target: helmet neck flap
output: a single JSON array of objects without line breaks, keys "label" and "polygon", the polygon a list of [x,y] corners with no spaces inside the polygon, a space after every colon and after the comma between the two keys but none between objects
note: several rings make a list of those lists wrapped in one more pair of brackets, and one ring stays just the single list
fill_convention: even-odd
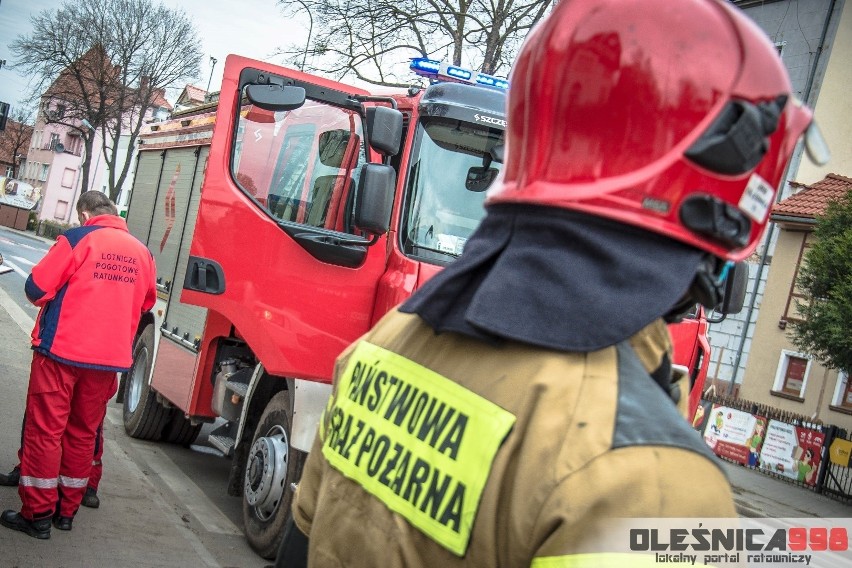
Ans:
[{"label": "helmet neck flap", "polygon": [[708,255],[694,248],[652,233],[581,213],[535,206],[496,205],[488,208],[485,219],[467,242],[463,255],[428,282],[400,308],[402,312],[419,314],[436,332],[456,332],[487,341],[513,340],[562,351],[594,351],[627,339],[658,318],[668,313],[677,299],[687,296],[697,273]]}]

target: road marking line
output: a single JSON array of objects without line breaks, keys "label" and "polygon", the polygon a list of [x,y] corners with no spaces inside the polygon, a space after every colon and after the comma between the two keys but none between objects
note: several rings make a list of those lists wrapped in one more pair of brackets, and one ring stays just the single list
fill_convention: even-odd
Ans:
[{"label": "road marking line", "polygon": [[25,279],[27,279],[29,275],[29,272],[26,272],[15,264],[10,261],[4,259],[4,266],[8,265],[11,268],[17,273]]},{"label": "road marking line", "polygon": [[[182,504],[195,516],[208,532],[229,535],[240,535],[244,533],[231,520],[227,518],[193,481],[163,452],[158,452],[156,446],[145,445],[133,449],[144,454],[146,459],[151,465],[151,470],[156,473],[179,499]],[[120,416],[118,409],[110,408],[106,418],[116,426],[123,427],[123,420]]]},{"label": "road marking line", "polygon": [[34,266],[35,264],[34,262],[30,261],[27,259],[17,256],[12,256],[11,258],[15,259],[17,261],[30,266]]},{"label": "road marking line", "polygon": [[19,305],[0,287],[0,304],[25,334],[29,335],[34,326],[34,319],[27,315]]}]

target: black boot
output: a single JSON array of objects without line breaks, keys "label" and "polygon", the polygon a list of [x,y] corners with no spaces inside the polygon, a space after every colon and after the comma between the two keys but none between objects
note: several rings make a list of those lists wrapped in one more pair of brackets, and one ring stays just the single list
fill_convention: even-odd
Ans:
[{"label": "black boot", "polygon": [[0,474],[0,486],[15,486],[19,485],[20,475],[20,466],[16,466],[7,474]]},{"label": "black boot", "polygon": [[35,538],[42,539],[50,539],[50,531],[51,519],[47,518],[30,521],[21,516],[20,513],[13,510],[5,510],[0,517],[0,524],[11,529],[23,532]]},{"label": "black boot", "polygon": [[81,504],[82,505],[89,508],[99,508],[99,498],[95,489],[87,487],[86,491],[83,497]]},{"label": "black boot", "polygon": [[67,531],[72,530],[73,517],[68,517],[59,515],[55,515],[52,520],[53,526],[60,530]]}]

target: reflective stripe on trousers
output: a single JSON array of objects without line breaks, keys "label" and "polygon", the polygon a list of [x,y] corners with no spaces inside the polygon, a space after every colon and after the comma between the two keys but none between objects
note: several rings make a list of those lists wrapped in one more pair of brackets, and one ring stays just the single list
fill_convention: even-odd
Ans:
[{"label": "reflective stripe on trousers", "polygon": [[77,488],[86,487],[88,482],[88,478],[73,478],[61,475],[60,474],[59,480],[59,484],[64,487],[73,488]]},{"label": "reflective stripe on trousers", "polygon": [[19,485],[43,489],[52,488],[56,488],[59,480],[56,478],[40,478],[29,476],[20,476]]}]

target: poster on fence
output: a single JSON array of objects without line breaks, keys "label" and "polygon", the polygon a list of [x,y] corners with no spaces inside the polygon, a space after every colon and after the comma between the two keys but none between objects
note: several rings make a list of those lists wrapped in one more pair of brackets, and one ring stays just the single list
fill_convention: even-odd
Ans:
[{"label": "poster on fence", "polygon": [[765,440],[760,453],[760,468],[811,486],[815,484],[820,465],[821,449],[825,440],[825,434],[811,429],[792,425],[770,419],[768,426]]},{"label": "poster on fence", "polygon": [[763,432],[766,422],[765,418],[755,416],[750,413],[736,409],[714,404],[708,413],[705,409],[705,418],[706,422],[703,432],[705,443],[719,456],[744,465],[756,465],[759,448],[763,441]]},{"label": "poster on fence", "polygon": [[692,424],[693,428],[703,434],[711,414],[713,403],[709,401],[701,400],[697,406],[693,417]]}]

